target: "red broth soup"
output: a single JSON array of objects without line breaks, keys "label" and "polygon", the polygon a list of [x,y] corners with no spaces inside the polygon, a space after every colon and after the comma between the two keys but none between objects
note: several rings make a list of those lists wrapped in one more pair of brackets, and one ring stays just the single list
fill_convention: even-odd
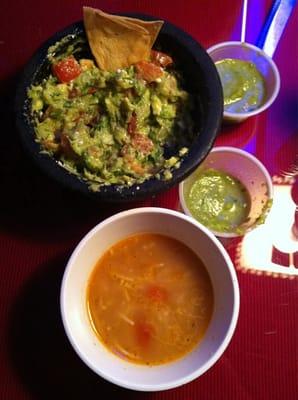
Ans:
[{"label": "red broth soup", "polygon": [[117,243],[104,253],[96,265],[89,279],[87,290],[87,307],[92,326],[100,340],[114,353],[128,361],[148,365],[156,365],[166,363],[182,357],[192,350],[204,336],[212,315],[214,298],[211,281],[204,265],[198,256],[184,244],[170,237],[152,233],[142,233],[127,238]]}]

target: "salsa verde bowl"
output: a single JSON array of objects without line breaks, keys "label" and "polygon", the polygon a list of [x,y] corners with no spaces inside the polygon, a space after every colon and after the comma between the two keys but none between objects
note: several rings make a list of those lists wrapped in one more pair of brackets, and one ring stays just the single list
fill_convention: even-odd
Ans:
[{"label": "salsa verde bowl", "polygon": [[[86,195],[98,200],[110,202],[122,202],[138,200],[150,197],[168,189],[179,182],[192,172],[203,160],[211,149],[222,121],[223,101],[221,85],[217,71],[210,57],[198,42],[179,28],[165,21],[154,47],[168,54],[173,58],[175,66],[182,76],[184,88],[192,95],[195,102],[191,118],[193,122],[192,130],[192,139],[188,146],[189,150],[182,158],[180,166],[171,170],[171,177],[166,180],[154,176],[140,184],[134,184],[130,186],[113,184],[100,186],[96,191],[90,190],[90,185],[84,180],[63,168],[56,159],[43,152],[40,145],[35,139],[35,129],[30,110],[31,103],[28,97],[28,89],[33,85],[39,84],[50,75],[51,66],[47,56],[49,47],[54,45],[66,36],[71,35],[66,45],[74,45],[78,37],[86,40],[85,30],[82,22],[78,22],[55,34],[39,48],[25,67],[19,81],[16,93],[15,107],[16,113],[16,122],[25,151],[48,176],[68,188]],[[168,146],[165,150],[168,158],[177,154],[178,149]],[[88,45],[82,49],[82,56],[87,57],[91,55]],[[153,17],[141,16],[145,20],[153,20]]]},{"label": "salsa verde bowl", "polygon": [[[236,272],[229,256],[219,240],[206,228],[191,218],[179,212],[161,208],[148,207],[133,209],[119,213],[107,219],[96,226],[84,236],[73,252],[67,264],[62,283],[60,301],[62,318],[66,334],[75,351],[86,365],[101,377],[117,385],[134,390],[145,391],[160,391],[180,386],[197,378],[210,369],[222,355],[230,342],[237,324],[239,309],[239,290]],[[156,233],[178,240],[192,250],[203,262],[210,278],[213,290],[214,303],[212,316],[204,336],[194,349],[183,357],[168,363],[150,366],[137,364],[123,359],[113,353],[100,341],[91,326],[86,301],[88,280],[98,260],[106,250],[121,240],[129,236],[146,232]]]},{"label": "salsa verde bowl", "polygon": [[[249,111],[229,111],[224,109],[223,120],[227,123],[240,123],[250,117],[255,116],[268,109],[273,103],[277,97],[280,90],[280,75],[277,66],[272,58],[267,55],[264,51],[256,46],[245,42],[232,41],[228,42],[223,42],[210,47],[207,51],[210,56],[215,63],[219,62],[225,59],[231,59],[235,61],[241,61],[253,63],[261,75],[264,82],[264,94],[260,105],[253,110]],[[225,74],[228,80],[231,73],[228,69]]]},{"label": "salsa verde bowl", "polygon": [[[179,184],[179,199],[183,212],[199,221],[211,230],[214,235],[223,240],[229,239],[245,235],[265,222],[270,211],[273,200],[273,185],[269,172],[260,160],[245,150],[229,146],[219,146],[213,148],[204,161],[195,171]],[[216,185],[209,178],[200,189],[199,196],[195,195],[194,189],[201,178],[205,179],[204,174],[209,172],[214,171],[219,172],[214,175],[216,180]],[[247,208],[243,208],[244,213],[243,218],[240,218],[237,223],[235,217],[237,208],[244,205],[244,200],[247,200]],[[244,196],[240,197],[233,187],[237,189],[237,185]],[[226,180],[221,179],[223,176]],[[232,181],[232,185],[228,184]]]}]

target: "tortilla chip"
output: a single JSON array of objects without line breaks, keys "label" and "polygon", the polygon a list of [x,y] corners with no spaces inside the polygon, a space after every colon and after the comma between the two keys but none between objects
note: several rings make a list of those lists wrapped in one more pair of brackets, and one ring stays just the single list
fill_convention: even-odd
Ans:
[{"label": "tortilla chip", "polygon": [[120,18],[116,18],[99,10],[88,7],[83,7],[84,21],[85,28],[91,50],[99,67],[108,71],[114,71],[120,68],[125,68],[140,61],[148,59],[150,54],[152,38],[147,30],[143,27]]},{"label": "tortilla chip", "polygon": [[151,45],[150,43],[151,49],[155,42],[160,31],[164,23],[165,22],[161,20],[151,21],[146,21],[135,18],[128,17],[115,16],[113,17],[122,18],[126,21],[131,23],[136,24],[144,28],[148,31],[151,38]]}]

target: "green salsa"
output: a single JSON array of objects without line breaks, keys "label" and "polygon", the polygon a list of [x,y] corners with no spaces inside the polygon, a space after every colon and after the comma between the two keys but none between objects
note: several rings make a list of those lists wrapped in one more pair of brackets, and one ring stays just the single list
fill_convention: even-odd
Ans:
[{"label": "green salsa", "polygon": [[235,59],[224,59],[217,62],[216,63],[217,70],[219,74],[223,89],[224,97],[224,110],[230,112],[246,112],[253,111],[261,105],[264,99],[265,91],[265,86],[264,79],[254,63],[252,62]]},{"label": "green salsa", "polygon": [[193,217],[207,227],[218,232],[235,232],[240,225],[246,221],[250,210],[250,196],[247,190],[239,180],[232,176],[224,172],[213,169],[207,169],[198,174],[196,179],[186,194],[186,203]]},{"label": "green salsa", "polygon": [[[72,173],[89,182],[91,189],[96,190],[101,186],[110,184],[127,185],[138,184],[153,176],[166,180],[171,179],[173,169],[179,167],[183,156],[187,153],[193,131],[191,114],[192,102],[189,94],[181,88],[181,79],[172,66],[165,68],[154,66],[149,62],[142,63],[139,67],[133,65],[128,68],[110,72],[99,69],[91,59],[80,59],[68,54],[66,58],[55,58],[52,49],[48,58],[58,73],[50,73],[48,77],[28,90],[28,96],[31,101],[31,110],[36,132],[36,141],[40,143],[42,150],[52,156],[65,168]],[[150,68],[144,72],[141,68]],[[175,149],[169,152],[164,149]]]}]

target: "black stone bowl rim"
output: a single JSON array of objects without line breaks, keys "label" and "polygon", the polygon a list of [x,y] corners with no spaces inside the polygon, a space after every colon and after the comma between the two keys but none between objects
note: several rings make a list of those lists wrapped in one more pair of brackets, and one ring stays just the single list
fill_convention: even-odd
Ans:
[{"label": "black stone bowl rim", "polygon": [[[188,153],[184,158],[179,168],[172,171],[172,178],[168,181],[153,177],[140,184],[135,184],[131,186],[113,185],[100,186],[99,191],[91,191],[88,187],[88,183],[65,169],[55,160],[47,154],[41,152],[40,146],[34,139],[35,135],[33,125],[29,123],[24,112],[25,105],[27,100],[27,90],[33,82],[35,74],[38,70],[38,66],[42,64],[46,58],[49,47],[69,34],[80,34],[84,33],[83,21],[78,21],[57,32],[41,45],[25,66],[18,82],[16,91],[15,104],[16,125],[19,132],[24,149],[43,172],[51,178],[68,188],[81,193],[99,201],[116,203],[131,202],[142,200],[152,197],[171,188],[191,174],[206,157],[212,148],[222,122],[223,108],[223,99],[222,88],[216,68],[212,60],[204,48],[186,32],[169,22],[165,21],[160,33],[175,37],[180,46],[184,46],[203,70],[207,72],[205,86],[209,89],[210,103],[210,110],[204,125],[204,130],[209,131],[208,143],[201,144],[201,134],[195,139]],[[124,15],[151,21],[159,18],[147,15],[132,13],[125,13]]]}]

